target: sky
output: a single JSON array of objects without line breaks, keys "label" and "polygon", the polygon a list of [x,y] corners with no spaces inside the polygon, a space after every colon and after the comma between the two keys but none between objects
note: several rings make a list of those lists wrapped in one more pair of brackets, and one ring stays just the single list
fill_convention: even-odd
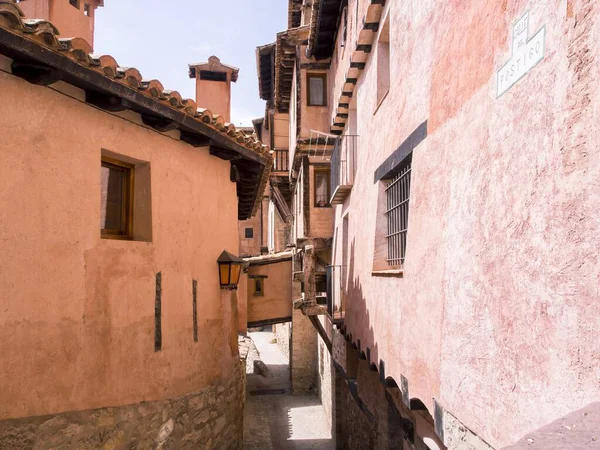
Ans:
[{"label": "sky", "polygon": [[195,83],[188,75],[188,64],[206,61],[212,55],[219,57],[222,63],[240,68],[238,82],[232,84],[232,99],[231,120],[236,125],[251,126],[251,120],[264,116],[265,102],[259,98],[255,51],[256,47],[273,42],[277,32],[286,30],[288,0],[105,0],[105,6],[96,10],[96,27],[94,49],[96,55],[108,54],[114,57],[121,67],[136,67],[145,79],[158,79],[166,89],[178,91],[185,98],[195,99]]}]

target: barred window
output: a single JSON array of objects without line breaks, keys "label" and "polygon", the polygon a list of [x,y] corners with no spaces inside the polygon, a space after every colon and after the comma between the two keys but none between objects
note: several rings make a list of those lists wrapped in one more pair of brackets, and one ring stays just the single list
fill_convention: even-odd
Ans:
[{"label": "barred window", "polygon": [[407,243],[406,239],[407,235],[409,209],[412,155],[409,155],[402,163],[396,176],[390,180],[385,188],[386,195],[387,241],[387,262],[390,267],[399,267],[403,265],[405,261]]}]

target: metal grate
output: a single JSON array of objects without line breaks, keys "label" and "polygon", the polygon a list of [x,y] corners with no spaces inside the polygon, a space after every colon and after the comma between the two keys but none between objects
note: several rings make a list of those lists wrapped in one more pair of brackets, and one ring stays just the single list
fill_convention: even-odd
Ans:
[{"label": "metal grate", "polygon": [[389,266],[401,266],[404,264],[406,251],[406,239],[408,223],[410,191],[411,159],[409,156],[408,162],[404,164],[400,171],[388,184],[385,189],[387,202],[386,212],[387,220],[387,236],[388,254],[387,261]]}]

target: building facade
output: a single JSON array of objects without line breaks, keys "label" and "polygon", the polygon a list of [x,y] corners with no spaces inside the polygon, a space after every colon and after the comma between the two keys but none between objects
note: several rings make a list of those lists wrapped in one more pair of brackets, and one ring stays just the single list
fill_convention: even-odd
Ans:
[{"label": "building facade", "polygon": [[[403,2],[364,0],[289,1],[289,29],[278,34],[274,44],[259,48],[259,80],[272,89],[264,100],[289,118],[289,189],[294,260],[292,292],[298,308],[318,332],[314,372],[322,401],[328,410],[339,448],[498,449],[518,441],[523,436],[600,399],[598,371],[599,286],[597,192],[599,158],[595,155],[598,87],[600,6],[587,0],[467,2]],[[319,305],[320,291],[327,291],[327,305]]]},{"label": "building facade", "polygon": [[[268,148],[207,109],[198,109],[197,102],[165,89],[158,80],[146,81],[135,68],[123,68],[110,56],[92,57],[82,39],[57,39],[56,28],[47,22],[27,20],[21,7],[31,1],[0,0],[0,154],[0,201],[3,213],[0,225],[2,314],[0,320],[0,338],[7,346],[0,360],[0,448],[242,448],[243,368],[238,356],[239,305],[246,300],[240,291],[220,290],[217,259],[224,249],[238,254],[238,221],[251,217],[259,208],[273,162]],[[215,79],[222,76],[214,58],[212,67],[202,69]],[[204,84],[199,94],[209,94],[214,85]]]}]

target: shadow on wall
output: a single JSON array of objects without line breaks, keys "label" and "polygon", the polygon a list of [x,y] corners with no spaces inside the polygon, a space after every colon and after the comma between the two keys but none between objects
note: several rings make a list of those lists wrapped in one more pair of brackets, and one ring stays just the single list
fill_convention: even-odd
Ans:
[{"label": "shadow on wall", "polygon": [[[375,339],[370,313],[367,307],[360,278],[355,272],[355,239],[350,246],[347,283],[346,317],[350,316],[355,318],[354,325],[365,333],[359,336],[348,333],[344,324],[341,331],[346,340],[354,351],[355,355],[347,355],[347,371],[345,375],[351,392],[355,393],[355,400],[367,419],[377,421],[378,438],[384,434],[390,439],[396,440],[404,438],[413,444],[415,440],[415,417],[409,417],[417,414],[425,419],[433,429],[434,423],[433,417],[421,399],[409,397],[408,380],[401,375],[401,381],[385,374],[385,361],[377,359],[379,354],[378,344]],[[358,360],[355,365],[349,363],[353,357]],[[377,379],[379,383],[371,383],[366,380],[373,380]],[[358,369],[365,366],[369,369],[363,370]],[[360,382],[356,384],[356,378],[361,378]],[[373,376],[369,376],[370,371]]]}]

